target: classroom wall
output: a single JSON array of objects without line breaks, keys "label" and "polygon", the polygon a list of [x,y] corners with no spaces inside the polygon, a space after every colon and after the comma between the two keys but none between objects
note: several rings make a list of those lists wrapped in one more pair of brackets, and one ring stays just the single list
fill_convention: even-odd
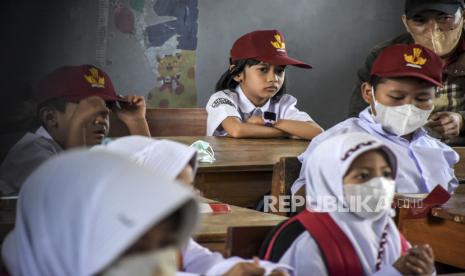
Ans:
[{"label": "classroom wall", "polygon": [[[403,8],[403,0],[197,0],[198,14],[195,79],[197,105],[203,107],[212,93],[216,81],[226,68],[229,51],[233,41],[241,35],[254,29],[279,28],[286,35],[289,54],[310,63],[315,69],[309,70],[289,68],[287,75],[289,79],[289,92],[298,98],[300,108],[308,112],[318,122],[326,128],[342,120],[347,113],[349,99],[354,82],[356,70],[362,63],[367,51],[376,43],[389,38],[403,31],[400,18]],[[2,32],[9,43],[2,45],[2,52],[6,62],[2,69],[11,65],[14,70],[9,73],[20,79],[33,85],[39,77],[60,65],[69,64],[96,63],[98,0],[60,1],[44,1],[19,0],[8,2],[2,12]],[[112,78],[116,89],[123,94],[137,94],[146,96],[157,84],[153,70],[153,65],[136,32],[123,34],[110,25],[105,60],[99,64]],[[122,4],[153,6],[155,0],[109,0],[110,9]],[[170,16],[158,16],[154,13],[149,16],[150,25],[171,20]],[[110,24],[113,20],[110,13]]]}]

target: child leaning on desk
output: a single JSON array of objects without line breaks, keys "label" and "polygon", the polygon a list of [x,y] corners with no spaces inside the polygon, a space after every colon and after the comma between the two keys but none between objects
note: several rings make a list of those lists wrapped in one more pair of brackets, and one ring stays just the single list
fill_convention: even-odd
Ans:
[{"label": "child leaning on desk", "polygon": [[[197,155],[195,149],[177,142],[166,140],[157,140],[141,136],[129,136],[114,140],[104,146],[95,147],[94,150],[110,151],[128,156],[144,167],[148,167],[164,174],[171,180],[176,180],[183,184],[192,187],[197,167]],[[264,275],[287,275],[286,271],[288,267],[264,261],[254,260],[253,262],[237,257],[232,257],[225,259],[221,254],[214,252],[200,245],[190,238],[187,245],[180,254],[180,261],[179,270],[188,273],[192,273],[204,275]]]},{"label": "child leaning on desk", "polygon": [[231,50],[229,69],[221,77],[216,86],[216,92],[210,98],[206,107],[208,113],[207,124],[207,136],[230,136],[236,138],[263,138],[288,137],[306,139],[311,139],[323,131],[321,127],[311,119],[307,113],[300,111],[296,108],[297,99],[286,93],[286,86],[285,69],[287,65],[291,65],[308,69],[312,66],[288,57],[283,35],[278,30],[259,30],[244,35],[235,41]]}]

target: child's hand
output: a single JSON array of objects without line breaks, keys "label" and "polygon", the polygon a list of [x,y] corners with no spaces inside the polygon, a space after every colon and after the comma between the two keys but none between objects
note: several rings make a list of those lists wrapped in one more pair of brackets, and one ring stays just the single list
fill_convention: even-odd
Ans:
[{"label": "child's hand", "polygon": [[255,258],[253,263],[249,262],[244,262],[238,263],[232,267],[229,271],[224,274],[224,276],[260,276],[264,275],[265,271],[265,269],[261,268],[259,265],[259,260]]},{"label": "child's hand", "polygon": [[127,101],[127,103],[120,103],[121,109],[114,108],[113,111],[123,122],[127,124],[133,122],[131,121],[136,121],[145,120],[146,112],[146,106],[144,98],[141,96],[126,96],[121,99]]},{"label": "child's hand", "polygon": [[253,124],[260,125],[264,126],[265,124],[265,123],[262,117],[260,116],[252,116],[245,122]]},{"label": "child's hand", "polygon": [[70,124],[74,124],[79,127],[83,127],[92,122],[100,115],[104,117],[108,116],[110,110],[106,106],[105,101],[101,98],[97,96],[93,96],[84,99],[80,101],[75,110],[70,120]]},{"label": "child's hand", "polygon": [[423,245],[419,246],[415,246],[408,251],[405,255],[401,257],[394,263],[394,267],[400,272],[404,275],[432,275],[434,268],[434,257],[432,249],[429,245]]}]

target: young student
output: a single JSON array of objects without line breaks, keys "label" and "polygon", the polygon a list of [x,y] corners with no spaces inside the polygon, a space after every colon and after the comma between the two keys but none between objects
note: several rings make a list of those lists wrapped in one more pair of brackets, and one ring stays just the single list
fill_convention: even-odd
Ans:
[{"label": "young student", "polygon": [[[176,180],[192,188],[197,167],[196,152],[193,148],[177,142],[166,140],[155,140],[150,138],[138,136],[129,136],[116,139],[105,145],[97,147],[92,150],[105,150],[129,156],[139,164],[158,171],[165,174],[171,180]],[[190,238],[187,245],[182,250],[182,265],[181,270],[190,273],[196,273],[202,275],[222,275],[226,272],[232,275],[243,273],[250,273],[253,271],[258,271],[257,266],[251,267],[249,262],[243,259],[235,257],[225,259],[220,253],[212,252],[208,249],[200,245],[191,238]],[[267,262],[259,262],[258,265],[273,275],[285,275],[284,271],[286,267],[279,264],[274,264]]]},{"label": "young student", "polygon": [[422,245],[411,248],[402,235],[398,231],[394,222],[390,216],[396,185],[394,179],[399,168],[394,153],[386,144],[366,133],[353,132],[335,135],[319,144],[311,154],[311,158],[304,169],[307,173],[306,183],[307,191],[307,208],[303,211],[280,226],[271,239],[266,251],[265,259],[285,263],[294,267],[296,275],[307,275],[310,270],[315,275],[431,275],[434,270],[434,257],[430,245]]},{"label": "young student", "polygon": [[[439,184],[452,193],[458,184],[453,168],[459,158],[457,153],[450,147],[438,140],[429,136],[422,127],[426,124],[434,107],[433,103],[437,87],[441,86],[442,62],[438,56],[426,48],[419,45],[398,45],[388,46],[380,54],[374,63],[372,68],[370,81],[362,84],[361,89],[362,96],[369,105],[357,118],[350,118],[340,123],[313,139],[306,151],[299,158],[305,167],[313,150],[323,141],[340,133],[355,132],[364,132],[373,135],[388,145],[396,153],[399,163],[399,169],[396,179],[396,188],[399,193],[427,193],[433,189]],[[302,170],[299,177],[292,187],[293,193],[297,193],[304,186],[306,179],[306,172]]]},{"label": "young student", "polygon": [[97,152],[85,150],[73,150],[49,159],[33,172],[25,182],[19,196],[15,228],[6,238],[2,247],[2,258],[10,275],[15,276],[28,275],[49,276],[74,275],[79,276],[102,275],[174,275],[176,268],[177,251],[180,246],[186,243],[196,226],[199,218],[198,205],[192,193],[187,189],[153,170],[141,166],[124,156],[109,152]]},{"label": "young student", "polygon": [[[61,151],[76,147],[100,144],[109,133],[109,107],[127,126],[131,134],[150,136],[145,116],[146,109],[143,97],[137,96],[128,96],[121,98],[117,96],[110,79],[106,73],[92,65],[81,65],[60,67],[47,75],[40,81],[34,96],[37,103],[37,120],[40,126],[35,133],[28,133],[14,145],[5,158],[0,168],[0,194],[8,195],[17,193],[27,176],[42,162]],[[116,102],[121,101],[118,109]]]},{"label": "young student", "polygon": [[284,37],[278,30],[259,30],[244,35],[233,43],[230,55],[230,65],[228,69],[221,77],[216,86],[216,93],[211,96],[206,107],[208,113],[207,126],[207,136],[229,136],[237,138],[259,138],[288,137],[304,139],[310,139],[322,132],[322,128],[312,120],[307,113],[300,111],[296,108],[297,99],[286,93],[285,66],[290,65],[308,69],[312,67],[302,62],[288,57]]}]

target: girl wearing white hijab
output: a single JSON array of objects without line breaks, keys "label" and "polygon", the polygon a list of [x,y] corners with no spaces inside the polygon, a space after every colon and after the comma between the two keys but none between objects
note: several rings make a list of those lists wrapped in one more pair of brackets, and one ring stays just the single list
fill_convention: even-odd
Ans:
[{"label": "girl wearing white hijab", "polygon": [[138,163],[158,170],[162,172],[171,179],[185,180],[189,180],[193,181],[193,177],[197,169],[197,154],[195,149],[177,142],[168,140],[155,140],[155,139],[142,136],[128,136],[113,140],[106,145],[94,147],[94,149],[100,149],[105,148],[124,155],[129,156]]},{"label": "girl wearing white hijab", "polygon": [[[270,260],[278,259],[280,263],[284,263],[294,267],[296,275],[306,275],[310,271],[315,275],[369,275],[432,274],[434,259],[430,245],[421,246],[410,249],[408,244],[398,231],[390,215],[395,186],[394,180],[397,168],[396,158],[391,150],[379,140],[365,133],[349,133],[336,136],[320,144],[312,154],[305,169],[306,175],[307,209],[282,225],[273,236],[267,249],[265,259]],[[283,247],[283,237],[294,224],[299,223],[301,230],[286,251]],[[280,256],[277,254],[279,246],[281,251]]]},{"label": "girl wearing white hijab", "polygon": [[153,170],[142,167],[126,157],[110,152],[97,152],[80,150],[65,153],[49,160],[40,166],[26,181],[19,195],[15,228],[5,239],[2,249],[2,257],[9,273],[13,276],[46,276],[133,275],[173,275],[176,270],[176,248],[187,242],[197,223],[199,215],[197,202],[189,190]]},{"label": "girl wearing white hijab", "polygon": [[[156,140],[151,138],[140,136],[127,136],[112,141],[103,147],[99,145],[98,150],[105,149],[129,156],[140,164],[161,171],[165,172],[168,177],[173,180],[177,180],[186,185],[192,185],[197,167],[196,152],[193,148],[177,142],[166,140]],[[278,265],[267,262],[251,263],[236,257],[225,259],[221,254],[214,252],[200,245],[190,238],[188,244],[182,251],[182,270],[190,273],[194,273],[210,275],[260,275],[264,272],[274,275],[286,274],[274,269],[279,268],[287,270],[286,266]],[[263,266],[264,270],[258,266]]]}]

